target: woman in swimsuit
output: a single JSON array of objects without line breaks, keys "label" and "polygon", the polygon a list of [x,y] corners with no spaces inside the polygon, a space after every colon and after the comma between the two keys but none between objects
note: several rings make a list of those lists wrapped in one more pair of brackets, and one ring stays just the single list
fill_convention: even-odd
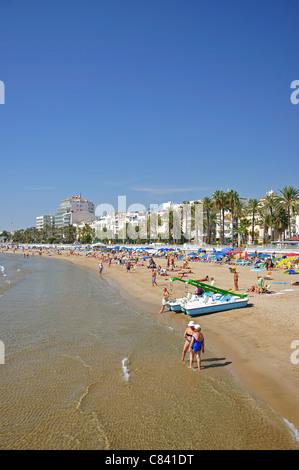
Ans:
[{"label": "woman in swimsuit", "polygon": [[199,371],[201,367],[201,360],[200,356],[201,350],[204,354],[204,338],[202,333],[201,332],[201,328],[198,324],[194,326],[194,331],[191,339],[190,346],[190,366],[188,367],[192,368],[193,364],[194,356],[196,355],[198,367]]},{"label": "woman in swimsuit", "polygon": [[190,346],[191,339],[194,332],[194,325],[195,325],[194,321],[190,321],[186,330],[185,329],[184,338],[186,339],[183,350],[182,355],[181,361],[184,361],[185,357],[187,351]]}]

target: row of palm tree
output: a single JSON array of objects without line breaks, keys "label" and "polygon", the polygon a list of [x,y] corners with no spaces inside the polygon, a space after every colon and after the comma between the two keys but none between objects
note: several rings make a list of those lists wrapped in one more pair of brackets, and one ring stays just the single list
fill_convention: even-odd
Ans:
[{"label": "row of palm tree", "polygon": [[1,234],[5,241],[11,241],[16,243],[45,244],[57,244],[61,243],[68,244],[79,242],[83,244],[87,244],[92,242],[95,236],[94,231],[87,223],[84,226],[79,228],[73,225],[64,226],[60,228],[56,227],[46,227],[42,229],[38,229],[35,227],[15,231],[12,236],[7,232]]},{"label": "row of palm tree", "polygon": [[[276,195],[270,192],[263,201],[254,198],[249,200],[248,205],[246,207],[235,190],[231,190],[226,192],[222,190],[216,190],[211,197],[206,197],[202,200],[204,213],[204,224],[207,235],[206,240],[209,245],[214,237],[215,239],[215,227],[218,222],[220,229],[220,240],[221,244],[225,244],[225,213],[230,212],[231,228],[231,241],[234,241],[237,237],[246,243],[248,235],[251,231],[251,242],[254,243],[255,237],[255,229],[256,225],[263,226],[263,242],[265,245],[268,229],[271,229],[271,240],[274,241],[274,229],[278,232],[280,240],[287,229],[289,238],[292,236],[291,222],[293,216],[299,213],[299,189],[292,186],[286,186]],[[249,216],[251,219],[251,230],[249,230],[250,223]]]}]

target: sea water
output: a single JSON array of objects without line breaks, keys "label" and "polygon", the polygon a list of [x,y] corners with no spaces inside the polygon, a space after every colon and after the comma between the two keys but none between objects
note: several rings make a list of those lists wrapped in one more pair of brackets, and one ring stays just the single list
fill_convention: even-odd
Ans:
[{"label": "sea water", "polygon": [[199,372],[188,368],[188,364],[180,361],[184,341],[181,335],[151,314],[123,297],[95,271],[52,258],[0,253],[0,339],[5,346],[5,363],[0,365],[0,414],[1,426],[0,449],[74,449],[129,450],[266,449],[296,449],[297,444],[288,424],[266,405],[236,383],[225,367],[225,358],[217,358],[207,350],[202,361],[203,369]]}]

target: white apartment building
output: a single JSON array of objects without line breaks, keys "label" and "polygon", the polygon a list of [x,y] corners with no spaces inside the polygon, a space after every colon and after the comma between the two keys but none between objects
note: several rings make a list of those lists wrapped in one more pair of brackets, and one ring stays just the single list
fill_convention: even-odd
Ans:
[{"label": "white apartment building", "polygon": [[95,229],[95,234],[96,238],[102,239],[106,238],[110,239],[114,239],[116,238],[125,240],[127,233],[132,239],[137,233],[135,230],[136,226],[140,228],[140,224],[146,219],[146,212],[128,211],[130,212],[121,211],[117,212],[111,212],[104,216],[102,216],[97,220],[89,225]]},{"label": "white apartment building", "polygon": [[84,199],[80,196],[70,197],[61,201],[60,207],[59,207],[55,216],[55,227],[59,228],[68,225],[75,223],[79,223],[83,221],[90,222],[95,220],[95,214],[94,203],[91,202]]},{"label": "white apartment building", "polygon": [[55,221],[55,217],[51,215],[44,215],[36,217],[36,228],[39,230],[47,228],[45,227],[50,227],[54,225]]}]

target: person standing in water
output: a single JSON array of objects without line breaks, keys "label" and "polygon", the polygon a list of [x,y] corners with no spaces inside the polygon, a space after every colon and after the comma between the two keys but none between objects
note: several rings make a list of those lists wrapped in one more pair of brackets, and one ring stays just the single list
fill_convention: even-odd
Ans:
[{"label": "person standing in water", "polygon": [[194,325],[195,325],[194,321],[191,321],[189,322],[184,334],[185,341],[183,349],[181,361],[184,361],[185,357],[187,351],[190,346],[192,336],[194,332]]},{"label": "person standing in water", "polygon": [[202,333],[201,332],[201,328],[199,324],[194,325],[194,331],[191,339],[190,346],[190,368],[193,368],[193,363],[194,357],[196,354],[198,369],[199,371],[201,367],[201,356],[200,358],[201,350],[204,354],[204,337]]}]

